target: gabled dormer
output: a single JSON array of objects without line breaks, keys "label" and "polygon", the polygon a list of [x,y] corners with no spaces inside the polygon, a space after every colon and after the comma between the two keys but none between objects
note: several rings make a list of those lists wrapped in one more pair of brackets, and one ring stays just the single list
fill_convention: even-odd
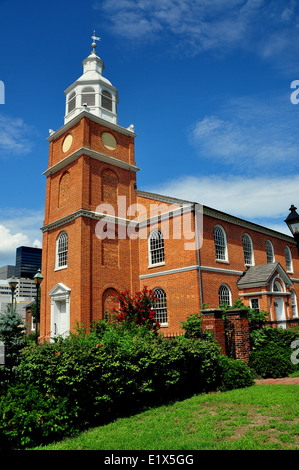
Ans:
[{"label": "gabled dormer", "polygon": [[66,100],[66,105],[64,123],[65,125],[84,110],[111,123],[117,124],[117,115],[118,93],[116,88],[112,85],[110,81],[103,76],[104,63],[101,58],[96,55],[96,40],[100,40],[94,34],[92,37],[93,41],[91,54],[83,61],[83,74],[71,85],[65,90]]}]

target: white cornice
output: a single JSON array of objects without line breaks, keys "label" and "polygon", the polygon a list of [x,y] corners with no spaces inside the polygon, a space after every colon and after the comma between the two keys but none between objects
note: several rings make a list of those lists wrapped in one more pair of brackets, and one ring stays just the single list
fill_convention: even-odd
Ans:
[{"label": "white cornice", "polygon": [[153,277],[157,277],[161,276],[174,274],[187,271],[194,270],[198,270],[198,265],[194,265],[192,266],[191,266],[179,268],[163,271],[141,275],[139,277],[140,280]]},{"label": "white cornice", "polygon": [[204,215],[210,216],[242,227],[262,233],[266,235],[275,237],[283,240],[289,243],[295,244],[294,239],[287,235],[257,224],[241,219],[237,217],[217,210],[203,205],[203,211]]},{"label": "white cornice", "polygon": [[105,219],[106,222],[114,223],[120,225],[133,225],[138,226],[138,223],[133,220],[123,218],[115,216],[88,210],[86,209],[80,209],[67,216],[61,218],[44,226],[40,229],[44,232],[58,227],[66,224],[74,220],[79,217],[86,217],[91,218],[96,220],[100,220]]},{"label": "white cornice", "polygon": [[[293,238],[292,237],[282,233],[240,218],[203,205],[203,215],[210,216],[219,220],[225,221],[245,228],[249,230],[253,230],[262,233],[266,235],[275,237],[283,240],[296,246]],[[154,193],[138,190],[137,191],[137,196],[155,200],[171,204],[176,204],[181,206],[187,204],[193,204],[194,208],[197,203],[193,201],[188,201],[172,197]]]},{"label": "white cornice", "polygon": [[135,166],[117,159],[113,157],[91,150],[85,147],[81,147],[71,154],[62,160],[46,170],[43,174],[47,176],[54,173],[75,160],[83,154],[112,165],[125,169],[136,172],[140,170],[139,168]]},{"label": "white cornice", "polygon": [[122,127],[117,124],[112,123],[105,120],[92,114],[85,110],[83,111],[56,131],[51,134],[46,140],[50,142],[51,141],[56,139],[64,133],[70,129],[76,124],[84,117],[85,117],[99,124],[116,131],[124,135],[135,137],[138,135],[128,129]]}]

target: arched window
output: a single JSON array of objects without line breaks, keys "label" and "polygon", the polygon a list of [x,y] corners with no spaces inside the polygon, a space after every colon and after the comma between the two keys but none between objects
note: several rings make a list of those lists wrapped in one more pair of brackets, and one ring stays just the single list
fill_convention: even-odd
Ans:
[{"label": "arched window", "polygon": [[61,232],[58,237],[56,243],[56,268],[58,268],[67,267],[68,247],[68,237],[66,233],[67,232]]},{"label": "arched window", "polygon": [[231,293],[229,288],[226,284],[222,284],[219,288],[219,293],[218,291],[219,297],[219,305],[220,307],[226,304],[230,306],[232,305],[231,300]]},{"label": "arched window", "polygon": [[273,246],[270,240],[266,240],[266,243],[265,248],[266,246],[267,263],[274,263],[275,260],[274,255],[274,251]]},{"label": "arched window", "polygon": [[68,105],[67,110],[68,108],[68,113],[69,113],[75,109],[76,103],[76,94],[77,93],[73,92],[69,95],[68,101]]},{"label": "arched window", "polygon": [[291,292],[291,301],[293,317],[298,317],[298,313],[297,302],[296,294],[294,290],[293,289],[289,292]]},{"label": "arched window", "polygon": [[83,87],[81,98],[81,104],[82,106],[85,104],[89,107],[91,106],[95,106],[95,90],[91,87],[85,87],[84,89]]},{"label": "arched window", "polygon": [[104,90],[102,92],[102,107],[110,111],[112,111],[112,95],[108,91]]},{"label": "arched window", "polygon": [[285,248],[285,254],[286,268],[287,272],[293,272],[293,270],[292,257],[290,248],[286,245]]},{"label": "arched window", "polygon": [[156,299],[154,306],[154,310],[156,311],[156,315],[155,317],[156,321],[160,323],[161,324],[167,324],[167,309],[166,294],[165,292],[162,288],[158,287],[153,289]]},{"label": "arched window", "polygon": [[242,240],[243,245],[244,259],[245,265],[252,265],[254,264],[253,259],[253,247],[251,238],[248,234],[244,234]]},{"label": "arched window", "polygon": [[278,292],[282,292],[282,290],[283,290],[281,285],[280,282],[276,281],[275,280],[273,287],[273,291]]},{"label": "arched window", "polygon": [[161,231],[162,230],[156,229],[154,230],[153,230],[149,236],[149,264],[152,265],[160,264],[165,262],[164,241],[163,235]]},{"label": "arched window", "polygon": [[226,237],[224,229],[220,226],[216,225],[214,229],[214,238],[215,250],[216,260],[227,260],[227,248]]}]

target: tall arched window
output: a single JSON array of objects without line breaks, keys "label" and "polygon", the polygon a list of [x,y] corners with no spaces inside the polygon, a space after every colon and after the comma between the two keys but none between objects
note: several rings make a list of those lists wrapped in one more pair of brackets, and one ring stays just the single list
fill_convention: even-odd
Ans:
[{"label": "tall arched window", "polygon": [[110,111],[112,111],[112,95],[108,91],[104,90],[102,92],[102,107]]},{"label": "tall arched window", "polygon": [[216,225],[214,229],[214,238],[215,250],[216,260],[226,260],[227,262],[227,250],[226,235],[224,229],[220,226]]},{"label": "tall arched window", "polygon": [[219,305],[220,307],[225,304],[229,305],[230,306],[232,305],[231,298],[231,293],[229,288],[226,284],[222,284],[219,288],[219,293],[218,291],[219,297]]},{"label": "tall arched window", "polygon": [[77,93],[73,92],[69,95],[68,101],[68,105],[67,110],[68,108],[68,113],[69,113],[75,109],[76,103],[76,94]]},{"label": "tall arched window", "polygon": [[165,262],[164,241],[163,235],[161,231],[162,230],[156,229],[154,230],[153,230],[149,236],[149,264],[152,265],[160,264]]},{"label": "tall arched window", "polygon": [[275,260],[274,255],[274,249],[272,244],[270,240],[266,240],[265,248],[266,248],[267,263],[274,263]]},{"label": "tall arched window", "polygon": [[285,254],[286,268],[287,272],[293,272],[293,270],[292,257],[290,248],[286,245],[285,248]]},{"label": "tall arched window", "polygon": [[289,292],[291,292],[291,301],[293,317],[298,317],[298,313],[297,302],[296,294],[294,290],[293,289]]},{"label": "tall arched window", "polygon": [[242,238],[243,248],[244,255],[244,259],[245,265],[252,265],[254,264],[253,259],[253,247],[251,238],[248,234],[244,234]]},{"label": "tall arched window", "polygon": [[166,294],[165,292],[162,288],[158,287],[153,289],[156,299],[154,306],[154,311],[155,309],[156,313],[155,319],[161,324],[167,324],[167,309]]},{"label": "tall arched window", "polygon": [[66,232],[61,232],[58,237],[56,243],[56,268],[58,268],[67,267],[68,247],[68,237]]},{"label": "tall arched window", "polygon": [[91,106],[95,106],[95,90],[91,87],[85,87],[84,89],[83,87],[81,98],[81,104],[82,106],[85,104],[89,107]]}]

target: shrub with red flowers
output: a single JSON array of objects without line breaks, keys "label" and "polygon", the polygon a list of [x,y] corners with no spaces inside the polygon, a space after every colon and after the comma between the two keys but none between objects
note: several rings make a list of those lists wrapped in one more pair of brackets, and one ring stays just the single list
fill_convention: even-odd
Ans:
[{"label": "shrub with red flowers", "polygon": [[129,289],[116,296],[115,300],[118,305],[114,310],[115,317],[117,322],[125,326],[134,324],[138,326],[145,326],[147,330],[157,333],[160,327],[159,322],[155,318],[156,312],[154,307],[156,300],[154,291],[144,286],[141,292],[136,292],[134,296],[130,294]]}]

